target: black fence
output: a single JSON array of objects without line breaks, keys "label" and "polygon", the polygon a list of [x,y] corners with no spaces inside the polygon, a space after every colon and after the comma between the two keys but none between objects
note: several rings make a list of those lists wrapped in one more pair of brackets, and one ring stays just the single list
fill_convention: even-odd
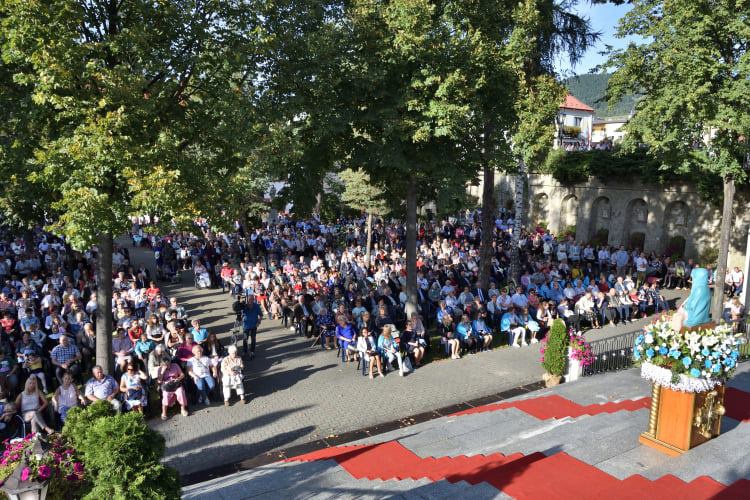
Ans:
[{"label": "black fence", "polygon": [[606,372],[622,370],[633,366],[633,351],[636,337],[641,333],[641,329],[636,331],[627,333],[604,339],[593,341],[590,343],[594,360],[592,364],[583,368],[582,375],[588,376]]}]

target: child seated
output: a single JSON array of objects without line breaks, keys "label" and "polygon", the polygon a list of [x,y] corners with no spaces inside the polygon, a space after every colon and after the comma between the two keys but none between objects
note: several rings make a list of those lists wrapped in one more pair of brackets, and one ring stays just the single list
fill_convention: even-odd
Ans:
[{"label": "child seated", "polygon": [[28,350],[24,352],[25,360],[23,366],[30,377],[36,377],[40,382],[45,393],[49,392],[41,358],[37,353],[32,350]]}]

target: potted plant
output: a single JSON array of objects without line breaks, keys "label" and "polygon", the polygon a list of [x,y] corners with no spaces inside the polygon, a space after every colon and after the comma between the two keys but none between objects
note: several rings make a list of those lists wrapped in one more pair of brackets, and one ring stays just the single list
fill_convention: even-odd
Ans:
[{"label": "potted plant", "polygon": [[78,460],[76,452],[59,436],[54,436],[49,442],[45,441],[38,435],[30,434],[23,439],[7,440],[3,443],[5,448],[0,461],[0,490],[11,499],[34,499],[43,500],[49,493],[52,498],[74,498],[83,481],[84,475],[83,464]]},{"label": "potted plant", "polygon": [[541,362],[546,372],[543,377],[547,387],[551,387],[559,384],[565,369],[567,359],[568,333],[564,322],[560,319],[554,320],[548,333],[542,343],[541,349],[542,357]]},{"label": "potted plant", "polygon": [[592,365],[594,359],[591,345],[585,339],[583,335],[571,329],[569,333],[568,360],[568,370],[565,376],[565,382],[571,382],[577,380],[581,373],[583,368]]}]

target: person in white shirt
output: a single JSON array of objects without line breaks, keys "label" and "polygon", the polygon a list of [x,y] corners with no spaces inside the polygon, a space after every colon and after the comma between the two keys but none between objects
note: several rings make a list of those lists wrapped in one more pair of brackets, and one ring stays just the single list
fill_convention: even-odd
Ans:
[{"label": "person in white shirt", "polygon": [[640,253],[634,260],[634,264],[636,268],[637,275],[636,282],[636,287],[640,287],[645,282],[646,278],[646,274],[648,267],[648,261],[645,257],[645,253]]},{"label": "person in white shirt", "polygon": [[731,291],[734,296],[740,296],[743,288],[745,278],[743,271],[738,267],[736,265],[730,274],[730,281]]}]

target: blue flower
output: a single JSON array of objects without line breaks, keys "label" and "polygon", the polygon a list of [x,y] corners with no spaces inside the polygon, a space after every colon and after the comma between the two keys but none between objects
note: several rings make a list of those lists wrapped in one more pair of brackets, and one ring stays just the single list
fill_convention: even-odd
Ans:
[{"label": "blue flower", "polygon": [[701,373],[697,368],[692,368],[690,371],[690,375],[693,377],[700,377]]},{"label": "blue flower", "polygon": [[692,359],[688,356],[686,356],[682,358],[683,365],[687,368],[692,364]]},{"label": "blue flower", "polygon": [[668,353],[668,349],[665,347],[660,347],[659,352],[660,355],[666,355]]},{"label": "blue flower", "polygon": [[645,338],[643,334],[640,334],[636,339],[636,345],[639,345],[643,343],[644,339]]},{"label": "blue flower", "polygon": [[673,350],[669,351],[669,356],[675,359],[679,359],[680,355],[680,352],[677,350]]},{"label": "blue flower", "polygon": [[704,347],[701,352],[702,355],[707,356],[711,353],[707,347]]},{"label": "blue flower", "polygon": [[653,348],[649,348],[648,350],[647,348],[646,354],[648,358],[653,358],[653,357],[655,353]]},{"label": "blue flower", "polygon": [[705,368],[710,369],[713,365],[712,361],[710,359],[706,359],[704,364],[705,366]]},{"label": "blue flower", "polygon": [[728,358],[724,360],[723,364],[727,367],[731,369],[732,368],[736,365],[736,363],[735,359],[732,358]]},{"label": "blue flower", "polygon": [[640,350],[636,349],[634,351],[634,358],[636,361],[641,359],[641,354]]},{"label": "blue flower", "polygon": [[719,364],[715,364],[714,366],[713,364],[712,371],[714,373],[719,373],[721,369],[721,365]]}]

